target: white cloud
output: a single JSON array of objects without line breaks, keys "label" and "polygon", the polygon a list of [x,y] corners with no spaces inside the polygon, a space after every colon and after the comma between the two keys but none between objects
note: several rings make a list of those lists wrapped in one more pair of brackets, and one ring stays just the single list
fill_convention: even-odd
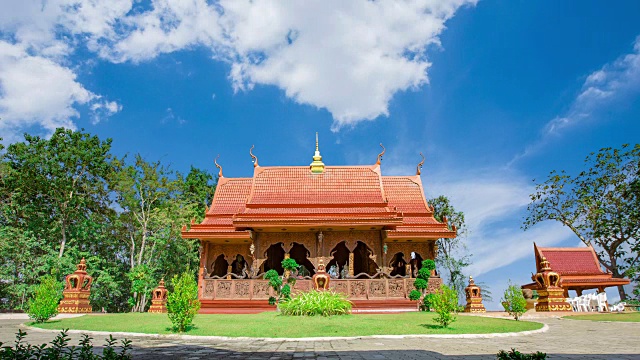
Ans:
[{"label": "white cloud", "polygon": [[76,76],[71,70],[43,57],[31,56],[20,46],[0,41],[0,119],[0,128],[6,136],[21,128],[35,125],[39,125],[48,132],[52,132],[57,127],[75,128],[72,119],[78,117],[78,113],[73,105],[89,103],[96,96],[76,81]]},{"label": "white cloud", "polygon": [[438,35],[443,31],[445,23],[465,1],[416,1],[399,4],[395,2],[347,2],[341,1],[292,3],[258,1],[223,2],[225,10],[223,22],[234,58],[230,76],[236,90],[252,89],[255,84],[275,85],[284,90],[287,96],[297,102],[327,109],[334,117],[333,130],[388,114],[388,104],[395,93],[423,85],[428,81],[427,70],[431,65],[424,54],[429,45],[439,43]]},{"label": "white cloud", "polygon": [[105,101],[103,102],[96,102],[92,104],[90,108],[93,113],[92,116],[92,122],[94,125],[111,116],[122,110],[123,106],[114,101]]},{"label": "white cloud", "polygon": [[[333,130],[388,115],[388,104],[397,92],[416,88],[427,83],[430,64],[425,53],[429,45],[439,45],[439,37],[446,23],[462,5],[473,4],[476,0],[412,0],[403,2],[341,1],[272,2],[264,0],[223,1],[195,0],[179,1],[159,0],[143,3],[132,0],[76,0],[22,1],[0,0],[0,8],[12,10],[0,13],[0,33],[6,46],[18,47],[25,54],[19,64],[37,61],[47,65],[40,68],[40,76],[51,78],[62,76],[65,80],[57,88],[40,88],[46,99],[55,99],[54,115],[42,115],[40,105],[25,106],[25,99],[17,99],[18,90],[4,83],[5,91],[0,95],[6,109],[4,114],[14,126],[26,126],[33,123],[73,127],[73,119],[78,116],[77,106],[85,104],[94,97],[99,98],[77,82],[70,56],[80,47],[85,47],[104,59],[114,62],[139,62],[153,59],[162,54],[199,47],[209,48],[213,58],[230,63],[229,78],[235,91],[248,91],[258,84],[276,86],[295,102],[329,110],[334,119]],[[108,115],[120,109],[95,107]],[[17,76],[7,73],[15,69],[5,64],[4,77]],[[52,93],[67,84],[63,92]],[[94,114],[94,123],[103,117]],[[20,106],[22,113],[13,111]]]},{"label": "white cloud", "polygon": [[592,117],[594,113],[616,102],[640,91],[640,35],[634,42],[633,51],[620,57],[614,61],[606,64],[600,69],[593,72],[587,76],[579,92],[569,107],[567,112],[552,119],[544,127],[540,139],[527,147],[523,152],[517,155],[510,161],[509,166],[522,158],[536,152],[543,147],[550,138],[567,128],[575,126]]},{"label": "white cloud", "polygon": [[542,245],[554,245],[571,238],[573,234],[561,225],[552,222],[540,224],[525,232],[520,228],[530,200],[529,195],[534,191],[529,181],[519,174],[505,170],[491,169],[491,171],[474,170],[463,174],[433,174],[428,177],[434,181],[423,180],[428,198],[443,194],[449,197],[456,209],[464,212],[468,233],[466,240],[470,251],[473,255],[473,264],[465,271],[475,276],[506,266],[531,255],[534,241]]}]

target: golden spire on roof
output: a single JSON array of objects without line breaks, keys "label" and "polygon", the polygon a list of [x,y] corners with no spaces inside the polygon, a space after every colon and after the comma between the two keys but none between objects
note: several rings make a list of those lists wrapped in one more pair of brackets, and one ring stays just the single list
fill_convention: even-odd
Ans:
[{"label": "golden spire on roof", "polygon": [[325,168],[325,166],[323,162],[322,161],[322,156],[320,155],[318,143],[318,134],[316,131],[316,143],[315,152],[313,157],[313,161],[310,165],[310,169],[312,173],[323,173]]}]

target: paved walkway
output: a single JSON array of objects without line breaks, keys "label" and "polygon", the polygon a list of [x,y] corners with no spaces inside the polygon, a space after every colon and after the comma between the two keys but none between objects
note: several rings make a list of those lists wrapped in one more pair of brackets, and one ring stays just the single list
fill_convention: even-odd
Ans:
[{"label": "paved walkway", "polygon": [[[550,326],[547,332],[524,336],[469,339],[413,338],[397,339],[370,339],[315,341],[286,341],[240,340],[224,341],[180,340],[157,338],[146,336],[128,337],[134,342],[134,359],[398,359],[495,359],[495,354],[502,349],[508,350],[513,347],[522,352],[544,351],[552,359],[640,359],[640,323],[615,323],[569,320],[546,318],[542,320]],[[17,329],[26,320],[12,319],[0,319],[0,342],[12,343]],[[56,335],[51,332],[28,330],[27,341],[37,344],[48,342]],[[94,335],[94,344],[103,344],[105,336]],[[78,335],[72,334],[72,344],[77,344]]]}]

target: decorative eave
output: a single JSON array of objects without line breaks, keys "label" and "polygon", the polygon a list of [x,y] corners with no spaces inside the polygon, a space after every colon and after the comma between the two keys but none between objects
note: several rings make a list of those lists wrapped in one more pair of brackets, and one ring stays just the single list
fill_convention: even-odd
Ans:
[{"label": "decorative eave", "polygon": [[383,230],[383,239],[394,240],[417,240],[421,239],[428,240],[436,240],[442,238],[455,238],[457,235],[455,231],[438,228],[428,229],[430,228],[418,228],[400,227],[394,230]]}]

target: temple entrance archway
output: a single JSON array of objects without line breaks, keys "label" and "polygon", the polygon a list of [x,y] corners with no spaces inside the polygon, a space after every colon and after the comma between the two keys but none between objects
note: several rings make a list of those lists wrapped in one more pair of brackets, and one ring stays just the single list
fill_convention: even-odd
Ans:
[{"label": "temple entrance archway", "polygon": [[285,257],[285,251],[283,247],[283,243],[277,243],[270,246],[265,253],[266,255],[266,259],[263,266],[265,272],[272,269],[281,275],[285,272],[282,266],[282,262]]},{"label": "temple entrance archway", "polygon": [[210,276],[224,277],[227,273],[229,264],[225,258],[224,254],[220,254],[214,261],[212,265],[212,270],[210,274]]},{"label": "temple entrance archway", "polygon": [[237,276],[244,276],[244,271],[246,267],[248,270],[248,263],[247,265],[246,261],[242,255],[238,254],[237,254],[234,259],[231,265],[231,272]]},{"label": "temple entrance archway", "polygon": [[410,259],[409,262],[411,266],[412,272],[412,277],[417,277],[418,269],[419,271],[422,267],[423,258],[422,257],[419,253],[415,252],[414,252],[410,255]]},{"label": "temple entrance archway", "polygon": [[[334,257],[326,266],[327,271],[333,276],[341,277],[340,276],[341,273],[348,273],[347,263],[349,259],[349,251],[344,241],[342,241],[335,246],[330,252],[330,256]],[[333,268],[331,267],[335,267],[335,274]]]},{"label": "temple entrance archway", "polygon": [[376,275],[377,269],[377,264],[370,257],[370,255],[373,255],[373,252],[364,242],[358,241],[353,253],[354,253],[354,262],[353,266],[354,270],[354,274],[357,278],[361,274],[365,273],[370,276]]},{"label": "temple entrance archway", "polygon": [[313,264],[308,259],[311,255],[309,250],[303,245],[298,243],[294,243],[289,253],[291,258],[295,260],[298,265],[300,265],[298,272],[299,275],[306,276],[314,276],[315,272]]},{"label": "temple entrance archway", "polygon": [[390,276],[406,276],[406,266],[407,262],[406,260],[403,252],[398,252],[393,256],[391,261],[390,261],[389,265],[391,268]]}]

